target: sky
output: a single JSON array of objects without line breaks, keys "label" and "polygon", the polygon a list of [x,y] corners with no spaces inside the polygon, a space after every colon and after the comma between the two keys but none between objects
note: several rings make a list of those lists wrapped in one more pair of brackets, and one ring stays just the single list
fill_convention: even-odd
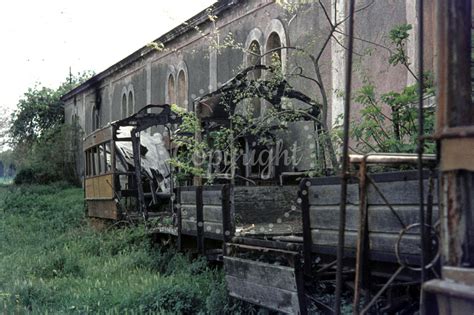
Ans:
[{"label": "sky", "polygon": [[99,73],[160,36],[212,4],[216,0],[136,0],[132,1],[114,0],[8,0],[0,2],[0,39],[1,43],[0,62],[0,109],[14,109],[18,101],[25,91],[37,83],[48,87],[55,88],[68,77],[70,66],[73,73],[91,70]]}]

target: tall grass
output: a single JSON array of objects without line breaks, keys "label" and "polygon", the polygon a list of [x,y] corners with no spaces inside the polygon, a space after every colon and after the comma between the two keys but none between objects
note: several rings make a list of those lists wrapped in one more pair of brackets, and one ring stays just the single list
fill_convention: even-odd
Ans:
[{"label": "tall grass", "polygon": [[227,296],[221,270],[209,268],[205,261],[200,259],[192,261],[189,257],[172,251],[154,248],[142,227],[114,229],[99,233],[88,227],[84,219],[82,190],[58,183],[46,186],[0,186],[0,312],[6,313],[61,314],[145,314],[178,313],[227,313],[243,311],[242,304],[234,303]]}]

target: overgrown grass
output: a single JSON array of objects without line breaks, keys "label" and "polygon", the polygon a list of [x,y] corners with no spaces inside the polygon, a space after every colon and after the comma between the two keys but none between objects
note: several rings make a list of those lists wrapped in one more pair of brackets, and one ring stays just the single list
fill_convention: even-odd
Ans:
[{"label": "overgrown grass", "polygon": [[230,313],[243,311],[242,304],[231,302],[226,293],[222,271],[208,267],[205,261],[200,259],[192,261],[186,255],[154,248],[142,228],[111,229],[100,233],[88,227],[84,219],[82,190],[63,183],[45,186],[0,186],[1,227],[0,232],[0,309],[3,313],[64,314],[78,313],[85,314],[145,314],[168,313]]}]

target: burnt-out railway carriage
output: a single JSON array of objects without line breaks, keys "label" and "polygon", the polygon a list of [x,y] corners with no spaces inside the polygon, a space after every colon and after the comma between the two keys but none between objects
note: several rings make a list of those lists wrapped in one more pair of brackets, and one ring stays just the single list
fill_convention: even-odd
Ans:
[{"label": "burnt-out railway carriage", "polygon": [[88,217],[109,220],[117,220],[130,219],[134,216],[141,215],[147,216],[151,213],[156,213],[162,208],[168,206],[172,190],[171,171],[169,160],[172,153],[172,145],[170,141],[171,130],[180,122],[180,118],[174,113],[168,105],[149,105],[130,117],[114,122],[103,128],[96,131],[85,138],[83,145],[85,156],[85,196]]}]

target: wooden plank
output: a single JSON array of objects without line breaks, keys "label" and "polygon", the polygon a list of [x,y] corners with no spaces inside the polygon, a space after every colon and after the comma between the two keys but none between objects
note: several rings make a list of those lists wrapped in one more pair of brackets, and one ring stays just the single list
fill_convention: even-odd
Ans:
[{"label": "wooden plank", "polygon": [[[341,187],[339,183],[336,185],[330,185],[322,186],[324,185],[316,186],[310,186],[308,189],[308,199],[310,205],[339,205],[341,193],[340,192]],[[349,184],[347,187],[347,205],[358,205],[359,201],[359,188],[357,184]]]},{"label": "wooden plank", "polygon": [[[203,189],[202,198],[203,196],[203,204],[206,205],[221,205],[222,203],[222,195],[220,190],[207,190]],[[187,190],[185,191],[181,191],[181,203],[184,204],[192,204],[190,205],[196,204],[196,199],[195,190]]]},{"label": "wooden plank", "polygon": [[[213,234],[218,235],[222,235],[223,233],[223,228],[222,223],[221,223],[204,222],[204,227],[203,231],[206,235]],[[183,219],[182,222],[182,231],[183,233],[192,232],[195,234],[197,230],[197,225],[195,219],[194,221],[185,219]]]},{"label": "wooden plank", "polygon": [[299,305],[297,293],[268,286],[260,285],[243,280],[233,276],[225,276],[230,296],[240,299],[277,311],[288,314],[299,314]]},{"label": "wooden plank", "polygon": [[[405,205],[410,204],[415,205],[419,203],[418,180],[411,180],[409,181],[401,181],[385,182],[377,183],[378,187],[390,204],[395,205]],[[368,201],[369,205],[384,205],[385,203],[381,197],[376,191],[372,184],[368,184]],[[428,195],[429,184],[428,180],[424,180],[424,195],[426,199]],[[437,205],[437,195],[435,192],[433,195],[433,203]],[[435,189],[436,192],[436,186]]]},{"label": "wooden plank", "polygon": [[298,186],[254,186],[248,187],[246,186],[234,187],[234,203],[235,213],[238,219],[243,224],[276,223],[278,218],[285,219],[296,219],[300,218],[300,213],[298,212],[299,206],[297,202],[297,196]]},{"label": "wooden plank", "polygon": [[233,257],[224,256],[224,268],[226,275],[233,276],[248,282],[295,292],[297,291],[297,287],[294,268],[276,265]]},{"label": "wooden plank", "polygon": [[118,220],[120,216],[116,204],[114,200],[88,200],[87,203],[88,216],[91,217],[103,218],[107,219]]},{"label": "wooden plank", "polygon": [[88,198],[92,198],[94,197],[93,180],[92,178],[86,178],[85,181],[85,195],[86,199]]},{"label": "wooden plank", "polygon": [[99,196],[96,197],[104,198],[108,198],[112,199],[114,198],[113,183],[113,174],[105,174],[100,176],[96,177],[98,186],[99,188]]},{"label": "wooden plank", "polygon": [[[387,206],[381,205],[369,206],[369,232],[388,232],[397,233],[401,230],[402,226],[396,217]],[[310,206],[310,212],[311,228],[316,229],[338,229],[338,220],[339,206]],[[405,225],[408,225],[419,222],[419,205],[396,205],[392,207],[400,217]],[[358,223],[359,211],[357,206],[347,206],[346,231],[357,231],[358,227]],[[438,218],[438,210],[435,206],[433,209],[433,217]],[[408,232],[411,234],[420,232],[412,230]]]},{"label": "wooden plank", "polygon": [[[331,229],[338,230],[339,222],[338,224],[339,210],[339,206],[335,205],[316,205],[318,206],[313,205],[309,207],[310,215],[310,225],[312,229]],[[346,209],[346,231],[357,231],[358,225],[358,221],[359,213],[358,207],[354,205],[348,205]]]},{"label": "wooden plank", "polygon": [[235,215],[233,197],[234,194],[233,185],[225,185],[222,189],[222,198],[223,196],[222,205],[222,221],[224,232],[223,237],[226,242],[230,241],[235,234]]},{"label": "wooden plank", "polygon": [[86,150],[92,147],[104,142],[112,139],[112,127],[108,127],[104,128],[97,131],[96,131],[85,138],[83,145],[84,150]]},{"label": "wooden plank", "polygon": [[277,200],[285,200],[289,198],[296,199],[299,187],[295,185],[287,186],[238,186],[234,188],[234,196],[236,202],[244,201],[254,197],[260,200],[266,200],[270,201]]},{"label": "wooden plank", "polygon": [[[369,233],[369,246],[371,251],[376,251],[394,253],[396,244],[398,238],[398,234],[382,233]],[[337,247],[338,241],[338,231],[335,230],[312,229],[312,236],[313,244],[317,245]],[[420,240],[419,235],[405,235],[401,243],[402,255],[407,254],[414,254],[419,255],[420,251]],[[349,231],[345,233],[345,247],[355,249],[356,245],[357,233]]]},{"label": "wooden plank", "polygon": [[[203,211],[204,221],[207,222],[214,222],[218,223],[222,222],[222,208],[221,206],[209,205],[204,205],[203,207]],[[182,217],[186,219],[196,219],[196,209],[195,205],[181,205],[182,211]]]}]

